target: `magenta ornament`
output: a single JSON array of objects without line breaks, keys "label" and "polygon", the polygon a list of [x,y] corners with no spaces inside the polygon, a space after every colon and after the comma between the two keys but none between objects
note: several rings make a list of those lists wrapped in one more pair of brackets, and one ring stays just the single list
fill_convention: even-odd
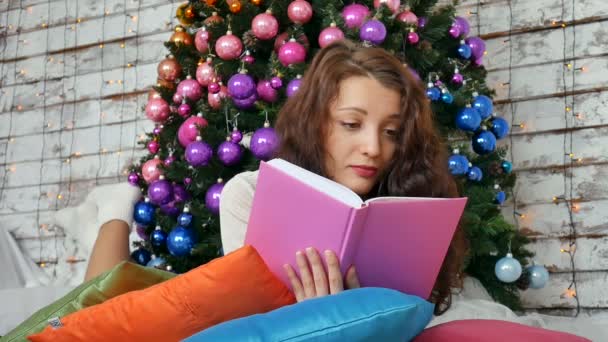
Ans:
[{"label": "magenta ornament", "polygon": [[200,85],[206,87],[213,82],[216,77],[215,71],[210,60],[209,60],[197,66],[196,75],[196,79]]},{"label": "magenta ornament", "polygon": [[452,77],[451,81],[455,84],[460,85],[462,84],[464,79],[462,74],[459,73],[455,73]]},{"label": "magenta ornament", "polygon": [[355,29],[360,27],[364,23],[368,16],[370,12],[366,6],[359,4],[352,4],[344,7],[341,14],[344,19],[346,28]]},{"label": "magenta ornament", "polygon": [[162,125],[160,126],[157,125],[153,130],[153,134],[156,135],[157,135],[161,134],[162,130]]},{"label": "magenta ornament", "polygon": [[250,149],[255,157],[261,160],[268,160],[273,157],[276,150],[279,146],[279,140],[278,136],[273,128],[269,127],[264,127],[255,131],[251,139],[250,144]]},{"label": "magenta ornament", "polygon": [[456,16],[454,22],[452,26],[457,26],[460,31],[461,35],[466,36],[468,35],[470,31],[470,27],[469,23],[465,18],[458,16]]},{"label": "magenta ornament", "polygon": [[320,47],[323,48],[329,45],[334,42],[343,40],[345,36],[342,30],[335,26],[333,23],[332,26],[328,27],[321,31],[319,35],[318,42]]},{"label": "magenta ornament", "polygon": [[280,78],[281,77],[275,76],[271,78],[271,86],[275,89],[280,89],[283,85],[282,79]]},{"label": "magenta ornament", "polygon": [[475,37],[470,37],[465,39],[465,43],[471,48],[471,54],[473,58],[472,59],[474,60],[483,57],[486,48],[485,43],[481,38],[474,36]]},{"label": "magenta ornament", "polygon": [[224,141],[218,148],[217,153],[218,157],[223,164],[227,166],[232,166],[236,164],[241,160],[243,153],[241,146],[237,143],[232,141]]},{"label": "magenta ornament", "polygon": [[208,95],[208,102],[211,107],[215,109],[219,109],[221,106],[221,100],[226,97],[228,96],[228,90],[226,86],[220,85],[220,89],[217,93],[213,93],[209,92]]},{"label": "magenta ornament", "polygon": [[215,48],[217,55],[221,58],[225,60],[233,60],[239,58],[243,50],[243,45],[240,39],[234,35],[229,30],[225,35],[221,37],[216,41]]},{"label": "magenta ornament", "polygon": [[279,60],[284,66],[288,66],[292,64],[296,64],[305,62],[306,56],[306,51],[304,47],[299,43],[294,40],[296,39],[292,39],[283,45],[279,50],[278,56]]},{"label": "magenta ornament", "polygon": [[369,42],[375,45],[379,45],[383,43],[386,38],[387,32],[385,25],[380,21],[376,19],[371,19],[364,23],[361,27],[359,35],[361,40]]},{"label": "magenta ornament", "polygon": [[128,181],[131,185],[138,186],[139,178],[138,174],[135,172],[131,172],[128,177]]},{"label": "magenta ornament", "polygon": [[210,35],[209,31],[207,31],[205,27],[203,27],[197,31],[195,35],[195,41],[194,39],[196,49],[201,53],[205,54],[209,52],[209,43]]},{"label": "magenta ornament", "polygon": [[156,205],[160,205],[165,204],[169,202],[173,199],[173,188],[171,184],[167,180],[163,179],[159,179],[150,184],[149,188],[147,193],[151,203]]},{"label": "magenta ornament", "polygon": [[223,191],[224,183],[222,182],[218,182],[210,187],[207,191],[205,197],[205,205],[208,210],[214,214],[219,214],[220,206],[220,200],[222,189]]},{"label": "magenta ornament", "polygon": [[399,10],[400,4],[400,0],[374,0],[373,4],[374,8],[378,9],[382,4],[385,4],[394,14],[398,12]]},{"label": "magenta ornament", "polygon": [[208,124],[207,120],[201,116],[197,115],[198,116],[192,116],[185,120],[181,125],[178,130],[178,139],[180,143],[183,147],[187,147],[190,143],[196,140],[196,138],[199,134],[200,129],[206,127]]},{"label": "magenta ornament", "polygon": [[167,167],[171,166],[175,160],[175,157],[171,155],[167,157],[163,162],[163,164]]},{"label": "magenta ornament", "polygon": [[238,100],[242,100],[248,98],[252,96],[256,90],[256,86],[255,81],[252,76],[242,73],[237,73],[232,76],[228,81],[227,86],[229,95],[234,99]]},{"label": "magenta ornament", "polygon": [[243,55],[242,61],[248,64],[254,64],[255,62],[255,58],[252,56],[248,54],[244,56]]},{"label": "magenta ornament", "polygon": [[208,85],[208,91],[213,94],[217,94],[220,90],[221,89],[219,84],[214,82]]},{"label": "magenta ornament", "polygon": [[153,158],[153,159],[146,161],[142,166],[141,172],[144,179],[148,184],[159,179],[162,173],[161,168],[160,170],[159,165],[163,162],[158,158]]},{"label": "magenta ornament", "polygon": [[183,96],[177,93],[175,93],[172,98],[174,103],[177,104],[181,103],[183,100]]},{"label": "magenta ornament", "polygon": [[240,143],[243,137],[243,135],[241,131],[240,131],[236,128],[234,128],[230,135],[231,141],[235,143]]},{"label": "magenta ornament", "polygon": [[[290,38],[288,34],[288,32],[284,32],[280,34],[279,34],[275,40],[274,47],[274,51],[278,54],[281,47],[290,40]],[[306,35],[302,34],[298,36],[297,35],[296,42],[300,43],[304,47],[306,51],[308,51],[310,47],[310,43]]]},{"label": "magenta ornament", "polygon": [[279,24],[276,18],[275,18],[268,9],[265,13],[261,13],[255,16],[252,22],[251,27],[254,35],[258,38],[262,40],[269,40],[273,38],[278,34]]},{"label": "magenta ornament", "polygon": [[160,144],[157,141],[153,140],[147,144],[148,151],[152,154],[156,154],[159,150],[160,148]]},{"label": "magenta ornament", "polygon": [[170,110],[169,105],[164,99],[160,98],[154,98],[149,100],[145,108],[146,116],[151,120],[158,123],[164,122],[170,115]]},{"label": "magenta ornament", "polygon": [[212,158],[213,151],[210,145],[202,141],[197,139],[197,140],[191,143],[186,147],[185,154],[185,158],[188,163],[192,166],[197,167],[206,166]]},{"label": "magenta ornament", "polygon": [[195,102],[199,100],[202,96],[202,89],[200,84],[189,76],[186,79],[181,81],[178,85],[177,89],[177,93],[185,98]]},{"label": "magenta ornament", "polygon": [[459,38],[461,33],[459,28],[455,26],[451,26],[449,30],[449,33],[451,37],[455,38]]},{"label": "magenta ornament", "polygon": [[184,180],[184,184],[186,185],[190,185],[192,181],[193,180],[189,177],[186,177]]},{"label": "magenta ornament", "polygon": [[273,88],[270,80],[262,80],[258,82],[257,87],[257,92],[259,96],[260,99],[264,101],[269,103],[273,103],[277,101],[278,99],[278,91],[274,88]]},{"label": "magenta ornament", "polygon": [[407,10],[402,12],[397,16],[397,20],[411,25],[415,25],[418,26],[419,24],[419,18],[411,11]]},{"label": "magenta ornament", "polygon": [[313,9],[311,5],[308,1],[302,0],[295,0],[290,3],[287,10],[287,14],[291,21],[297,24],[301,25],[306,23],[310,21],[313,15]]},{"label": "magenta ornament", "polygon": [[407,39],[410,44],[417,44],[419,41],[419,35],[415,32],[409,32],[407,36]]},{"label": "magenta ornament", "polygon": [[178,107],[177,111],[179,115],[185,118],[189,116],[191,112],[191,107],[187,103],[183,103]]}]

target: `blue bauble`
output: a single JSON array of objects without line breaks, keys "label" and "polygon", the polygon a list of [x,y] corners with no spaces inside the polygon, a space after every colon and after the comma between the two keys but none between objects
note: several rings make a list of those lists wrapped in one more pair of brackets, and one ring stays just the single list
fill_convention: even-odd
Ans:
[{"label": "blue bauble", "polygon": [[502,205],[506,199],[506,193],[504,191],[500,191],[496,194],[495,199],[496,203],[500,205]]},{"label": "blue bauble", "polygon": [[481,122],[481,118],[477,110],[470,107],[466,107],[461,109],[458,113],[456,117],[456,125],[459,129],[472,132],[476,131],[479,127]]},{"label": "blue bauble", "polygon": [[530,279],[529,287],[535,289],[539,289],[544,287],[549,279],[549,274],[546,268],[540,265],[534,265],[527,268],[529,275],[529,281]]},{"label": "blue bauble", "polygon": [[492,152],[496,149],[496,139],[494,135],[488,131],[484,130],[475,134],[472,139],[472,146],[474,151],[479,154],[482,155],[488,154]]},{"label": "blue bauble", "polygon": [[140,265],[145,266],[150,262],[151,258],[151,253],[147,250],[142,248],[138,248],[138,249],[131,253],[131,258]]},{"label": "blue bauble", "polygon": [[433,101],[437,101],[441,96],[441,91],[436,87],[429,87],[431,88],[427,88],[426,95],[427,93],[427,97]]},{"label": "blue bauble", "polygon": [[473,108],[475,108],[479,113],[481,117],[481,118],[485,120],[487,118],[492,114],[493,110],[493,105],[492,100],[487,96],[483,95],[479,95],[474,98],[473,103]]},{"label": "blue bauble", "polygon": [[448,92],[446,92],[442,94],[441,98],[444,103],[449,104],[453,103],[453,101],[454,99],[452,94]]},{"label": "blue bauble", "polygon": [[495,266],[495,274],[499,280],[506,283],[510,283],[515,281],[521,276],[522,270],[521,265],[517,259],[514,259],[511,253],[508,253],[507,255],[499,260],[498,261]]},{"label": "blue bauble", "polygon": [[482,170],[478,167],[476,166],[472,166],[474,167],[469,168],[467,175],[468,179],[472,181],[481,181],[483,176]]},{"label": "blue bauble", "polygon": [[469,168],[469,162],[465,155],[455,154],[449,157],[448,163],[449,169],[452,175],[462,175],[466,174]]},{"label": "blue bauble", "polygon": [[471,56],[472,52],[471,47],[465,44],[461,44],[458,49],[458,54],[464,59],[469,59]]},{"label": "blue bauble", "polygon": [[497,117],[492,120],[492,123],[491,130],[496,137],[497,139],[501,139],[505,137],[508,134],[509,130],[509,125],[506,120],[500,117]]},{"label": "blue bauble", "polygon": [[188,255],[195,244],[195,238],[194,231],[191,229],[185,228],[181,226],[177,226],[170,232],[167,241],[167,246],[169,251],[171,255],[178,257]]},{"label": "blue bauble", "polygon": [[136,204],[134,208],[134,212],[133,217],[136,222],[142,225],[147,226],[153,224],[155,217],[155,207],[151,203],[142,201]]},{"label": "blue bauble", "polygon": [[150,236],[150,241],[153,247],[159,248],[165,246],[167,238],[167,233],[161,229],[155,229]]},{"label": "blue bauble", "polygon": [[508,174],[512,172],[512,169],[513,167],[511,162],[506,160],[501,163],[501,166],[504,172]]},{"label": "blue bauble", "polygon": [[146,265],[147,267],[162,268],[164,269],[166,262],[166,261],[164,258],[160,257],[153,257]]},{"label": "blue bauble", "polygon": [[193,218],[191,214],[187,212],[182,212],[178,217],[177,221],[179,226],[188,227],[191,223]]}]

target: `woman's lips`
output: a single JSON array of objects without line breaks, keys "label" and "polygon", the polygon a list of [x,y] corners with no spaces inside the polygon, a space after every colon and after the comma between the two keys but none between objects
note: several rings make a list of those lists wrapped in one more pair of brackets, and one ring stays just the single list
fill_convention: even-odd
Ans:
[{"label": "woman's lips", "polygon": [[374,177],[377,173],[378,169],[374,167],[365,166],[361,165],[354,165],[350,167],[354,170],[355,173],[361,177],[368,178]]}]

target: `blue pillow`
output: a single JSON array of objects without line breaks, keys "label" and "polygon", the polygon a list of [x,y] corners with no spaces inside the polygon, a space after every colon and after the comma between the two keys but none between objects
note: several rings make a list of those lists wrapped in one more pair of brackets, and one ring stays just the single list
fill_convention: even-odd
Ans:
[{"label": "blue pillow", "polygon": [[434,305],[419,297],[405,294],[391,289],[369,287],[350,290],[334,295],[312,299],[277,309],[267,313],[254,315],[225,322],[202,331],[186,339],[185,342],[220,341],[387,341],[409,341],[421,332],[432,318]]}]

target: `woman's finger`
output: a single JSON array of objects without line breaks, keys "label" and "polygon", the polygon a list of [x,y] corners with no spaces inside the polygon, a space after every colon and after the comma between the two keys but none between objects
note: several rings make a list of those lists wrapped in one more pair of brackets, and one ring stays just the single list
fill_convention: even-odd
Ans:
[{"label": "woman's finger", "polygon": [[347,271],[345,278],[345,281],[347,289],[352,289],[361,287],[356,271],[354,265],[352,265]]},{"label": "woman's finger", "polygon": [[329,294],[328,287],[328,282],[326,273],[321,259],[316,249],[310,247],[306,249],[306,253],[309,261],[312,272],[315,288],[315,293],[317,297],[324,296]]},{"label": "woman's finger", "polygon": [[342,276],[340,269],[340,265],[339,260],[334,252],[328,249],[325,253],[325,257],[328,269],[328,273],[329,289],[330,294],[336,294],[344,290],[344,286]]},{"label": "woman's finger", "polygon": [[292,266],[288,264],[285,264],[284,267],[287,274],[289,280],[292,286],[293,291],[297,301],[299,302],[305,299],[305,296],[303,287],[300,280]]},{"label": "woman's finger", "polygon": [[307,259],[305,254],[301,251],[296,251],[296,260],[300,273],[300,277],[301,281],[304,291],[305,298],[314,298],[316,295],[315,285],[312,277]]}]

